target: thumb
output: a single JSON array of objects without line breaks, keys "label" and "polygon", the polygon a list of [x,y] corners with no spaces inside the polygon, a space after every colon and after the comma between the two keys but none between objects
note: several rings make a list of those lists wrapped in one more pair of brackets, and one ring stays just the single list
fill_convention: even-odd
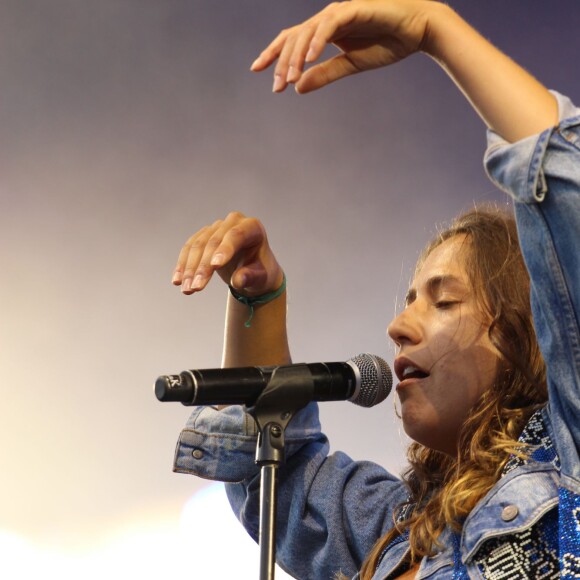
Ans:
[{"label": "thumb", "polygon": [[239,268],[233,273],[230,281],[230,285],[237,290],[245,294],[252,295],[259,295],[270,291],[266,288],[268,280],[268,275],[262,263],[254,263]]},{"label": "thumb", "polygon": [[295,90],[300,94],[304,94],[318,89],[347,76],[354,74],[360,71],[344,53],[334,57],[319,64],[313,66],[304,72],[299,80],[295,85]]}]

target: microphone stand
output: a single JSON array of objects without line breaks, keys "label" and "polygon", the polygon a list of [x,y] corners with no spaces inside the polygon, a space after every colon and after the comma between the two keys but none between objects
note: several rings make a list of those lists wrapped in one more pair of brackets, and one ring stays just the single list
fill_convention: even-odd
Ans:
[{"label": "microphone stand", "polygon": [[259,534],[260,556],[260,580],[274,580],[275,569],[276,537],[277,479],[278,468],[285,462],[285,429],[296,413],[311,401],[314,390],[314,380],[306,364],[276,367],[267,385],[248,412],[253,416],[257,424],[259,432],[256,451],[256,463],[261,469],[260,494],[260,523]]}]

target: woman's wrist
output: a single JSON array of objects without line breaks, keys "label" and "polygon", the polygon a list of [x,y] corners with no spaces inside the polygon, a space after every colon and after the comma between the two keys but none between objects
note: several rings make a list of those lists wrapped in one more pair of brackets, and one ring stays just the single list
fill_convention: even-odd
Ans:
[{"label": "woman's wrist", "polygon": [[448,44],[454,28],[457,30],[464,26],[469,27],[468,23],[448,5],[438,1],[427,1],[424,6],[424,11],[421,17],[425,20],[425,34],[419,50],[443,65],[448,52]]},{"label": "woman's wrist", "polygon": [[286,313],[287,305],[285,289],[278,297],[264,304],[255,305],[254,315],[249,326],[246,325],[249,317],[248,307],[239,301],[229,292],[226,313],[226,323],[222,364],[224,367],[241,366],[260,366],[289,364],[290,358],[286,325]]},{"label": "woman's wrist", "polygon": [[280,297],[286,291],[286,277],[284,273],[282,273],[282,281],[275,290],[252,296],[243,294],[230,285],[229,288],[231,294],[235,300],[248,307],[248,318],[244,325],[248,328],[250,328],[256,306],[267,304]]}]

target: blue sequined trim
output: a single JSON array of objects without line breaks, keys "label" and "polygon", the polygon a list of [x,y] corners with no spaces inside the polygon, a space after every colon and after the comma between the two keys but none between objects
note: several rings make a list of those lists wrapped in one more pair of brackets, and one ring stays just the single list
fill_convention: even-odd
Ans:
[{"label": "blue sequined trim", "polygon": [[[561,488],[559,505],[548,512],[532,527],[519,533],[491,539],[485,542],[473,559],[482,576],[487,580],[508,580],[525,579],[550,580],[559,578],[580,580],[580,495],[575,494],[566,489]],[[532,461],[551,464],[559,473],[560,461],[545,424],[541,410],[532,415],[518,440],[525,445],[526,457],[511,457],[502,470],[502,477],[513,470]],[[466,568],[461,559],[460,535],[453,533],[452,537],[454,557],[453,580],[465,580],[469,577]],[[397,521],[403,521],[409,516],[415,505],[405,505],[398,514]],[[408,539],[408,532],[394,540],[386,547],[380,561],[392,546]]]},{"label": "blue sequined trim", "polygon": [[561,488],[559,493],[560,509],[559,535],[562,572],[562,578],[567,579],[580,579],[580,495],[573,493],[565,488]]},{"label": "blue sequined trim", "polygon": [[550,463],[560,472],[560,461],[544,423],[541,410],[534,413],[529,420],[524,430],[519,437],[518,441],[528,446],[524,451],[529,455],[529,458],[512,457],[505,465],[502,472],[502,477],[514,469],[531,461],[546,463]]},{"label": "blue sequined trim", "polygon": [[[558,508],[553,508],[532,527],[522,532],[487,540],[473,559],[484,578],[491,580],[525,579],[530,578],[541,580],[559,578],[560,569],[558,527]],[[503,468],[502,477],[514,469],[532,461],[550,463],[559,471],[560,461],[543,420],[542,411],[536,411],[529,420],[518,441],[527,445],[523,450],[529,457],[512,457]]]},{"label": "blue sequined trim", "polygon": [[460,542],[460,535],[454,531],[451,535],[453,544],[454,560],[452,580],[468,580],[469,578],[466,568],[461,559]]}]

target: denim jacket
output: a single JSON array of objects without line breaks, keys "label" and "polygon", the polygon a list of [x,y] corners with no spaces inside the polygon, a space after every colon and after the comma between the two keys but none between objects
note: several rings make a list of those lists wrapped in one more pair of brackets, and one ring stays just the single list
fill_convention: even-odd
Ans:
[{"label": "denim jacket", "polygon": [[[460,535],[444,530],[439,553],[422,561],[416,578],[580,578],[580,111],[566,98],[554,93],[560,105],[560,125],[511,145],[489,131],[485,165],[491,180],[514,199],[521,246],[532,281],[531,300],[537,335],[548,370],[549,404],[531,418],[521,437],[535,449],[528,461],[510,460],[501,478],[466,518]],[[407,498],[403,482],[371,462],[355,462],[341,452],[330,455],[328,441],[320,430],[317,405],[313,402],[297,414],[286,430],[287,460],[279,472],[277,563],[299,580],[330,580],[337,571],[353,576],[377,539],[392,527],[394,509]],[[241,406],[232,406],[222,411],[207,406],[195,409],[181,435],[176,450],[174,470],[224,482],[232,507],[251,536],[258,540],[259,472],[255,464],[256,426]],[[404,568],[399,567],[409,548],[404,535],[388,546],[372,579],[381,580],[397,576]]]}]

